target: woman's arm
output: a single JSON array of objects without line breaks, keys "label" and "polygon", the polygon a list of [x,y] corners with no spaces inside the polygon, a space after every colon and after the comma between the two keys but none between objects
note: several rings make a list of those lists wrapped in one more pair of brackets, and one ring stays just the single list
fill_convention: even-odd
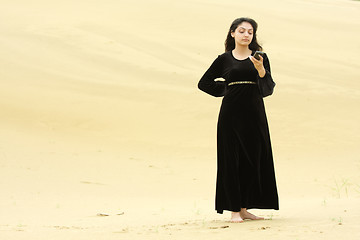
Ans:
[{"label": "woman's arm", "polygon": [[222,64],[223,66],[220,56],[218,56],[209,68],[204,74],[200,80],[198,84],[198,88],[203,91],[215,97],[221,97],[225,95],[226,84],[222,81],[215,81],[215,79],[220,78],[222,75],[222,68],[223,70]]},{"label": "woman's arm", "polygon": [[261,95],[264,97],[268,96],[272,94],[275,86],[275,83],[272,78],[269,60],[266,54],[265,53],[264,57],[260,56],[260,60],[257,60],[253,57],[250,58],[258,72],[258,84]]},{"label": "woman's arm", "polygon": [[263,63],[265,71],[265,74],[261,77],[260,75],[259,78],[258,83],[260,92],[264,98],[265,97],[271,95],[272,95],[275,85],[276,85],[272,78],[271,73],[270,67],[270,63],[268,58],[266,54],[264,56]]}]

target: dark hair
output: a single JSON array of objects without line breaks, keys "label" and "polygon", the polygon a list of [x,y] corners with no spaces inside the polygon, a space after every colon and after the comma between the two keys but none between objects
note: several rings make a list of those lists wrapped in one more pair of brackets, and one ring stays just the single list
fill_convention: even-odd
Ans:
[{"label": "dark hair", "polygon": [[250,18],[249,18],[241,17],[243,18],[238,18],[233,21],[228,32],[225,42],[225,51],[230,51],[234,49],[235,49],[235,41],[233,37],[232,38],[231,33],[235,31],[239,25],[243,22],[247,22],[251,24],[253,28],[253,38],[250,44],[249,45],[249,49],[255,51],[260,51],[263,49],[262,48],[257,41],[256,33],[258,25],[257,25],[256,21]]}]

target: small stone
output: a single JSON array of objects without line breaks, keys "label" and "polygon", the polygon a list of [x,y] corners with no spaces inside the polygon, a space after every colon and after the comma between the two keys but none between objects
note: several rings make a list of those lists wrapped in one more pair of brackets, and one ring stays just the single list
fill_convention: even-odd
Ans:
[{"label": "small stone", "polygon": [[103,217],[106,216],[110,216],[108,214],[100,213],[98,213],[97,216]]}]

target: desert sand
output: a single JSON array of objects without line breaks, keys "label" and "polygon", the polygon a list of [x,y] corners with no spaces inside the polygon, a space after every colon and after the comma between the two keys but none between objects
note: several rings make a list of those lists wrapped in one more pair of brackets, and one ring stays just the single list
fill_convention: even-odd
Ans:
[{"label": "desert sand", "polygon": [[[160,0],[139,1],[121,0],[89,1],[1,0],[0,15],[0,190],[0,239],[277,239],[360,239],[360,111],[360,2],[348,0],[257,0],[253,1],[215,0],[170,1]],[[249,221],[239,224],[229,223],[230,212],[218,215],[213,208],[216,176],[216,125],[221,99],[209,96],[197,89],[198,80],[216,57],[225,51],[223,45],[230,22],[241,16],[253,17],[259,24],[258,37],[270,59],[273,77],[277,84],[274,95],[265,99],[272,141],[281,210],[255,210],[251,211],[268,219],[263,221]]]}]

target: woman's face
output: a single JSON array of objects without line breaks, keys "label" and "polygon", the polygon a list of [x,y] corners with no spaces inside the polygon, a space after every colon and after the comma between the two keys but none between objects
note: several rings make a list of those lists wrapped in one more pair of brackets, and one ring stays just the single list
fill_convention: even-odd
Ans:
[{"label": "woman's face", "polygon": [[235,43],[238,45],[244,46],[248,46],[251,42],[253,38],[253,28],[251,24],[247,22],[242,22],[242,23],[238,25],[234,32],[231,32],[231,36],[235,39]]}]

